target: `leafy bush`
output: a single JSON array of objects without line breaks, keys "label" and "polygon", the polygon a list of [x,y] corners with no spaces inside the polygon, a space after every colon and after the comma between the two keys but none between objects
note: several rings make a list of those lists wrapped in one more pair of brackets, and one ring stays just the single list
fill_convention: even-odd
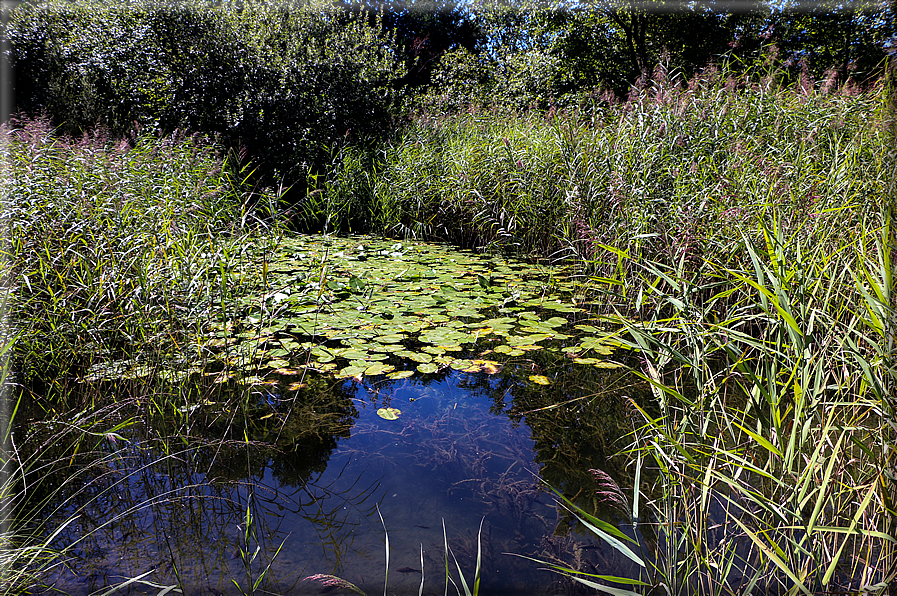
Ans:
[{"label": "leafy bush", "polygon": [[393,110],[401,101],[395,82],[403,73],[399,58],[389,48],[390,37],[383,32],[379,16],[308,4],[290,7],[252,1],[211,7],[200,2],[163,5],[147,1],[132,3],[72,3],[53,1],[23,4],[13,11],[6,31],[17,76],[16,97],[21,113],[36,115],[45,112],[67,134],[78,134],[100,123],[116,134],[128,133],[135,125],[168,134],[178,129],[215,135],[233,149],[245,148],[261,174],[285,178],[287,183],[304,180],[309,169],[320,170],[335,146],[381,134],[392,121]]}]

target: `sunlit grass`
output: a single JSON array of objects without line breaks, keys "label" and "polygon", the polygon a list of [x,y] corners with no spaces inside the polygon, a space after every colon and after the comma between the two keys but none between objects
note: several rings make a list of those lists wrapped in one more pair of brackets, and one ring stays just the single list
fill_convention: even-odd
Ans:
[{"label": "sunlit grass", "polygon": [[386,147],[368,188],[374,199],[373,226],[381,232],[409,237],[435,237],[470,246],[490,246],[540,258],[567,259],[587,265],[603,277],[618,277],[616,249],[638,258],[699,267],[705,255],[721,261],[743,257],[741,230],[753,230],[764,205],[774,205],[782,213],[789,232],[801,227],[806,235],[836,222],[845,234],[855,233],[863,224],[856,214],[879,205],[887,178],[887,139],[878,123],[887,98],[883,86],[864,96],[805,94],[749,82],[739,91],[720,73],[700,80],[637,91],[628,103],[602,104],[578,110],[518,113],[480,108],[456,115],[423,115]]},{"label": "sunlit grass", "polygon": [[258,202],[270,200],[266,195],[253,193],[213,150],[190,139],[140,136],[132,143],[97,133],[78,139],[59,138],[40,120],[3,128],[8,178],[2,219],[9,232],[5,253],[5,275],[13,282],[12,325],[20,334],[12,357],[19,382],[44,381],[64,375],[83,375],[95,361],[112,358],[162,356],[175,357],[181,346],[182,333],[204,315],[222,295],[235,290],[243,275],[256,275],[240,268],[259,242],[276,242],[276,230],[267,228],[258,217]]},{"label": "sunlit grass", "polygon": [[[176,416],[193,387],[172,385],[170,371],[188,367],[197,355],[189,339],[213,310],[224,309],[239,288],[260,276],[252,267],[255,253],[277,242],[280,228],[272,218],[272,196],[244,185],[247,172],[232,168],[211,146],[185,137],[160,138],[142,134],[131,140],[111,138],[100,131],[75,139],[57,136],[43,120],[24,120],[3,126],[4,196],[0,217],[6,230],[0,267],[5,289],[3,396],[7,404],[0,430],[3,475],[0,479],[3,533],[0,549],[3,589],[13,594],[40,580],[49,567],[58,566],[66,554],[53,542],[78,516],[65,517],[58,527],[44,527],[49,514],[84,491],[79,479],[94,466],[104,466],[102,443],[133,422],[132,415],[117,421],[101,408],[136,397],[147,416],[153,412]],[[42,443],[32,431],[62,419],[66,433],[50,443]],[[117,382],[90,383],[92,372],[112,363],[122,369]],[[61,471],[93,453],[84,466]],[[23,425],[27,402],[34,418]]]}]

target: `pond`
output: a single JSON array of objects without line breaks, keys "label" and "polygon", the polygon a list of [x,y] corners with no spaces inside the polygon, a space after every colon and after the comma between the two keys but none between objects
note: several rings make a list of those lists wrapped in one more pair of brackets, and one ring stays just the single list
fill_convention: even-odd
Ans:
[{"label": "pond", "polygon": [[[350,593],[309,577],[321,573],[341,577],[368,594],[395,594],[445,594],[447,556],[452,579],[448,592],[464,594],[458,569],[471,588],[480,557],[481,594],[578,594],[571,583],[524,556],[609,574],[627,574],[626,560],[583,530],[547,487],[555,488],[585,510],[613,522],[624,519],[607,496],[608,482],[632,486],[623,460],[610,457],[625,446],[633,417],[627,398],[638,393],[612,329],[591,318],[588,306],[577,301],[576,286],[563,272],[430,245],[361,238],[326,239],[298,236],[286,239],[280,251],[265,258],[263,283],[256,294],[222,301],[219,319],[209,321],[196,341],[200,362],[172,363],[164,373],[173,387],[193,383],[176,413],[146,414],[146,396],[110,402],[102,418],[141,421],[96,438],[93,460],[78,471],[80,489],[55,510],[55,528],[72,519],[55,538],[59,545],[78,542],[54,577],[54,588],[68,594],[98,594],[132,579],[115,593],[278,594]],[[135,359],[97,364],[83,380],[96,384],[148,375],[146,362]]]}]

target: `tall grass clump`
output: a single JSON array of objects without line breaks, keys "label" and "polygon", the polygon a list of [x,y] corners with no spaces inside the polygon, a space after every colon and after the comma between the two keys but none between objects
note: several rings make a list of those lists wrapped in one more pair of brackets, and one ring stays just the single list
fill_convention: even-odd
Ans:
[{"label": "tall grass clump", "polygon": [[[637,291],[650,293],[668,307],[671,315],[612,316],[623,328],[623,342],[642,355],[638,374],[652,391],[653,401],[630,400],[635,417],[631,446],[622,453],[632,468],[631,533],[612,545],[625,553],[639,552],[637,581],[673,594],[726,594],[733,593],[812,594],[827,592],[886,593],[897,575],[894,527],[894,384],[897,378],[893,352],[894,324],[897,314],[893,300],[896,237],[887,205],[877,214],[862,214],[867,232],[848,240],[833,226],[814,236],[784,233],[785,223],[770,211],[758,226],[761,243],[744,236],[747,263],[739,267],[710,262],[700,279],[654,262],[634,265],[645,273]],[[586,584],[596,584],[594,578],[555,566]],[[601,579],[630,583],[636,577]],[[579,511],[584,523],[597,522]]]},{"label": "tall grass clump", "polygon": [[177,358],[183,334],[242,273],[237,266],[261,237],[254,231],[267,228],[270,217],[258,215],[271,207],[271,197],[243,186],[243,173],[196,140],[177,136],[161,138],[141,134],[133,143],[97,132],[74,138],[55,135],[45,120],[20,121],[2,128],[8,172],[1,218],[9,234],[5,248],[4,276],[12,288],[10,300],[11,325],[18,338],[13,353],[13,366],[18,384],[51,384],[63,377],[83,376],[96,361],[132,358]]},{"label": "tall grass clump", "polygon": [[[182,402],[195,396],[176,373],[197,364],[195,337],[206,320],[220,315],[241,288],[263,275],[254,264],[256,254],[277,242],[281,228],[274,211],[274,194],[247,186],[248,168],[239,166],[235,156],[224,157],[202,138],[134,134],[131,141],[111,136],[101,129],[75,138],[56,133],[45,119],[22,119],[1,127],[6,172],[1,217],[4,228],[2,272],[7,310],[2,353],[10,362],[2,371],[6,407],[0,427],[0,497],[3,503],[0,553],[2,593],[18,593],[45,580],[48,570],[64,561],[65,552],[100,528],[84,530],[77,503],[93,502],[91,482],[83,482],[98,470],[123,464],[117,448],[129,441],[119,434],[139,417],[161,416],[180,428],[187,423]],[[74,528],[81,528],[82,537],[64,545]]]},{"label": "tall grass clump", "polygon": [[[630,496],[628,533],[611,534],[601,522],[579,511],[581,522],[634,562],[632,577],[614,577],[552,564],[552,568],[598,590],[611,593],[728,594],[888,593],[897,575],[894,493],[895,389],[895,259],[897,252],[884,85],[866,97],[829,96],[766,87],[727,94],[717,88],[716,111],[735,114],[730,126],[712,137],[696,118],[692,128],[712,151],[692,151],[691,177],[679,177],[693,197],[671,190],[672,210],[648,200],[614,220],[618,234],[595,243],[591,279],[611,313],[604,320],[619,326],[619,340],[641,357],[635,372],[649,389],[650,399],[629,399],[634,417],[631,444],[620,452],[633,474],[622,483]],[[634,111],[656,104],[656,95],[635,97]],[[630,121],[629,136],[647,132]]]},{"label": "tall grass clump", "polygon": [[750,73],[737,80],[723,68],[686,82],[659,72],[650,88],[636,88],[625,103],[595,102],[578,109],[520,112],[481,108],[453,114],[423,114],[386,148],[373,184],[375,229],[392,234],[436,237],[469,245],[498,247],[528,255],[573,260],[609,277],[617,275],[618,253],[602,248],[608,244],[632,257],[698,266],[709,252],[725,261],[741,253],[738,229],[742,223],[755,224],[759,205],[774,203],[785,215],[789,229],[809,221],[808,230],[836,217],[847,231],[860,225],[859,219],[842,220],[847,211],[830,211],[849,203],[872,207],[881,200],[883,140],[871,126],[886,94],[881,86],[862,95],[797,90],[779,85],[774,73]]}]

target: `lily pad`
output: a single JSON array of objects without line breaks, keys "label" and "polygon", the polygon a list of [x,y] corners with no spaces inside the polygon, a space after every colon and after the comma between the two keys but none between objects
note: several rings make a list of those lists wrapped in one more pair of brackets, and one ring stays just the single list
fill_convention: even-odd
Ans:
[{"label": "lily pad", "polygon": [[408,370],[402,370],[400,371],[394,371],[387,374],[386,378],[393,380],[407,378],[414,375],[414,371]]},{"label": "lily pad", "polygon": [[393,371],[395,367],[387,364],[377,363],[367,368],[364,373],[365,376],[375,376],[387,373]]},{"label": "lily pad", "polygon": [[594,364],[595,368],[608,369],[614,369],[623,367],[623,365],[619,363],[610,361],[601,361]]},{"label": "lily pad", "polygon": [[412,353],[406,357],[411,360],[423,364],[431,362],[433,358],[432,354],[424,353]]},{"label": "lily pad", "polygon": [[546,376],[542,375],[529,375],[529,380],[536,384],[543,385],[548,385],[551,383]]},{"label": "lily pad", "polygon": [[463,372],[473,373],[484,372],[487,374],[495,374],[501,370],[501,366],[497,362],[488,360],[477,359],[470,361],[471,365],[467,368],[463,369]]},{"label": "lily pad", "polygon": [[391,407],[386,408],[381,408],[377,410],[377,415],[386,420],[396,420],[401,414],[401,410]]},{"label": "lily pad", "polygon": [[424,363],[420,364],[416,367],[417,371],[422,373],[427,374],[435,373],[438,369],[438,364],[432,363]]},{"label": "lily pad", "polygon": [[350,365],[342,369],[337,373],[336,378],[340,379],[349,378],[361,378],[368,367],[354,366]]}]

